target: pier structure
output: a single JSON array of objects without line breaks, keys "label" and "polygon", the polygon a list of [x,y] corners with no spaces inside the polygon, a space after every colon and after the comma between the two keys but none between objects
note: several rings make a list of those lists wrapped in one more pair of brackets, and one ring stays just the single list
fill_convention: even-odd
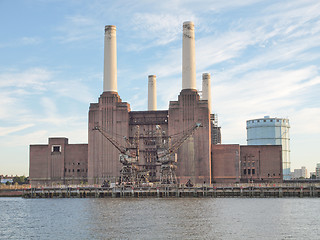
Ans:
[{"label": "pier structure", "polygon": [[90,187],[86,186],[72,187],[52,187],[30,188],[23,190],[23,197],[26,198],[172,198],[197,197],[201,198],[205,197],[212,198],[276,198],[297,197],[301,198],[308,197],[320,198],[320,183],[316,184],[234,184],[222,186],[219,185],[215,186],[200,185],[192,187],[187,187],[183,185],[167,185],[163,184],[158,186],[131,186],[101,187]]}]

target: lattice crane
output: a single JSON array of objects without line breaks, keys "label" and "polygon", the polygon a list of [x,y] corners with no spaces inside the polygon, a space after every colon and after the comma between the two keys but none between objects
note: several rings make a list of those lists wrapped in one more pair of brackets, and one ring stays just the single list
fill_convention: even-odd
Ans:
[{"label": "lattice crane", "polygon": [[124,137],[127,143],[131,147],[124,147],[104,129],[99,126],[95,126],[92,130],[97,130],[120,152],[119,157],[119,161],[122,163],[122,167],[120,171],[120,183],[135,184],[133,185],[140,183],[148,181],[148,173],[144,170],[139,170],[138,166],[139,158],[139,129],[138,127],[134,140],[133,145],[128,139]]},{"label": "lattice crane", "polygon": [[175,141],[172,145],[167,148],[162,148],[158,149],[157,154],[157,161],[161,163],[160,178],[160,182],[166,184],[174,184],[177,182],[176,178],[176,174],[175,172],[177,167],[175,163],[177,162],[176,155],[176,153],[178,150],[187,139],[194,134],[195,131],[200,127],[202,127],[201,123],[196,123],[195,125],[185,131],[182,137]]}]

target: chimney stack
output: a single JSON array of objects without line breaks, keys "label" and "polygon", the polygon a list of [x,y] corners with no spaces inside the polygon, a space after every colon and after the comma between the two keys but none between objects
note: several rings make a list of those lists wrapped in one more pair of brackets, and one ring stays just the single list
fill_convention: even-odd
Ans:
[{"label": "chimney stack", "polygon": [[106,27],[105,25],[105,32],[104,53],[104,72],[103,91],[106,92],[110,91],[113,92],[117,92],[117,61],[116,30],[116,26],[111,25],[107,25]]},{"label": "chimney stack", "polygon": [[195,42],[194,27],[194,23],[190,21],[183,23],[183,40],[182,61],[182,89],[196,89],[196,75],[195,56]]},{"label": "chimney stack", "polygon": [[211,107],[211,78],[210,73],[203,73],[202,76],[202,99],[208,101],[208,106],[209,112],[210,114],[212,110]]},{"label": "chimney stack", "polygon": [[157,109],[157,103],[156,86],[156,76],[154,75],[149,75],[148,78],[148,111],[156,111]]}]

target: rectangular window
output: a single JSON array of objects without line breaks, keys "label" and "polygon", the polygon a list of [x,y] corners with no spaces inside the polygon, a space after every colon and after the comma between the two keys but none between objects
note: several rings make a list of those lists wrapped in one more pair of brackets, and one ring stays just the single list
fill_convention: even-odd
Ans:
[{"label": "rectangular window", "polygon": [[255,172],[255,169],[252,169],[252,173],[254,176]]},{"label": "rectangular window", "polygon": [[251,174],[251,169],[248,169],[248,174]]},{"label": "rectangular window", "polygon": [[243,170],[244,175],[246,175],[246,169]]},{"label": "rectangular window", "polygon": [[53,145],[52,148],[52,152],[61,152],[61,146],[59,145]]}]

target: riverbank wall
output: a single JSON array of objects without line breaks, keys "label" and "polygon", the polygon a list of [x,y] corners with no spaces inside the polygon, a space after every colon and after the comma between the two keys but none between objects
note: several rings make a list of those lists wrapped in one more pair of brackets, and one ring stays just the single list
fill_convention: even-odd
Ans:
[{"label": "riverbank wall", "polygon": [[50,187],[32,188],[24,189],[22,193],[22,197],[27,198],[153,198],[172,198],[195,197],[201,198],[203,197],[218,198],[229,197],[234,198],[238,197],[249,198],[272,198],[293,197],[297,197],[301,198],[306,197],[311,197],[316,198],[320,197],[320,186],[316,185],[275,185],[251,185],[230,186],[203,186],[189,187],[174,185],[146,186],[129,186],[103,187],[89,187],[85,186],[75,187]]}]

